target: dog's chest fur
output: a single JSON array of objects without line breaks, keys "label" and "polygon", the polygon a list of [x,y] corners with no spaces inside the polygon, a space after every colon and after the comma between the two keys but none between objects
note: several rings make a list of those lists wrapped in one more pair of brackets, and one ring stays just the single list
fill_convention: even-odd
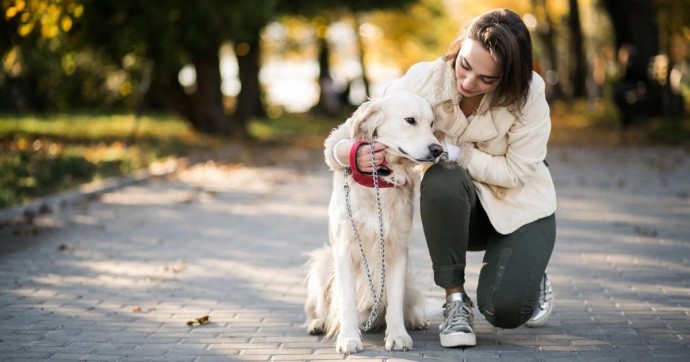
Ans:
[{"label": "dog's chest fur", "polygon": [[334,188],[329,208],[331,227],[331,232],[339,234],[346,240],[352,240],[347,246],[356,264],[361,258],[361,253],[355,241],[355,235],[350,217],[347,212],[344,185],[346,180],[349,186],[349,201],[355,226],[358,232],[368,259],[379,259],[378,243],[381,227],[383,231],[386,259],[397,257],[395,254],[407,251],[407,239],[411,230],[414,206],[414,195],[417,182],[407,170],[399,165],[391,165],[392,174],[399,177],[395,180],[405,180],[404,185],[400,186],[379,189],[379,197],[381,205],[381,218],[379,222],[379,212],[377,206],[375,189],[355,183],[351,178],[336,174],[334,181]]}]

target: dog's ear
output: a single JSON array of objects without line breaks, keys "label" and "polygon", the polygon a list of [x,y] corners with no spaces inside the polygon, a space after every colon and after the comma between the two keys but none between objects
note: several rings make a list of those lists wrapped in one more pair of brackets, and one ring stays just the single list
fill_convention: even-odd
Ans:
[{"label": "dog's ear", "polygon": [[350,139],[374,139],[376,129],[383,119],[383,113],[381,103],[379,100],[370,100],[361,104],[353,114],[352,117],[352,123],[350,131]]}]

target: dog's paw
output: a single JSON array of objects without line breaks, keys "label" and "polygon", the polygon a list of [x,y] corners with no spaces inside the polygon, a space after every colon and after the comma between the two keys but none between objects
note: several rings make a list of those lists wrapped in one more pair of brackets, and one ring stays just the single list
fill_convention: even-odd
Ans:
[{"label": "dog's paw", "polygon": [[325,324],[323,320],[319,319],[314,319],[308,322],[307,330],[310,335],[321,335],[325,333]]},{"label": "dog's paw", "polygon": [[428,326],[428,322],[422,317],[424,316],[418,315],[420,316],[415,316],[409,319],[405,322],[405,325],[407,329],[416,330],[422,330],[427,328]]},{"label": "dog's paw", "polygon": [[335,348],[336,352],[341,353],[349,354],[358,352],[363,350],[363,347],[361,339],[359,336],[349,336],[351,337],[340,335],[337,339]]},{"label": "dog's paw", "polygon": [[384,341],[385,341],[385,347],[387,351],[396,350],[407,351],[413,348],[413,343],[412,339],[405,331],[393,333],[387,331]]}]

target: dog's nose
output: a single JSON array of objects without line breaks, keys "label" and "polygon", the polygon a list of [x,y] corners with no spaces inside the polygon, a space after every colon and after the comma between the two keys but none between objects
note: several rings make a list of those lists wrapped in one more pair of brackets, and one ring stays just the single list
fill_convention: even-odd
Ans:
[{"label": "dog's nose", "polygon": [[438,144],[432,144],[428,146],[429,150],[434,157],[434,158],[438,157],[442,154],[443,150],[442,146]]}]

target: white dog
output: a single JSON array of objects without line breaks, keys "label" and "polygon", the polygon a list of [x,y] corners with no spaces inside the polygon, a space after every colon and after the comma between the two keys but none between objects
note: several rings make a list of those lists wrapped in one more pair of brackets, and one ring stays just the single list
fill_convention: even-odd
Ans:
[{"label": "white dog", "polygon": [[[398,92],[362,104],[342,126],[349,128],[351,139],[373,141],[387,145],[386,158],[391,173],[381,178],[395,186],[379,189],[382,220],[380,224],[375,189],[359,184],[349,175],[339,172],[334,173],[334,186],[329,206],[329,234],[330,244],[311,253],[311,259],[307,264],[308,297],[305,306],[309,334],[326,334],[331,337],[337,334],[336,351],[343,353],[354,353],[363,349],[359,327],[368,319],[374,305],[371,282],[378,295],[382,281],[386,288],[378,316],[371,325],[371,330],[385,326],[385,349],[390,350],[408,350],[414,345],[405,328],[417,329],[426,328],[426,322],[423,315],[422,295],[413,285],[407,265],[408,251],[408,239],[412,226],[414,194],[419,178],[418,164],[432,162],[444,151],[433,134],[434,116],[430,104],[417,95],[407,92]],[[344,184],[349,184],[349,198],[354,224],[357,229],[371,274],[369,279],[364,270],[362,256],[348,211]],[[381,229],[384,237],[385,275],[381,281],[381,256],[379,244]]]}]

